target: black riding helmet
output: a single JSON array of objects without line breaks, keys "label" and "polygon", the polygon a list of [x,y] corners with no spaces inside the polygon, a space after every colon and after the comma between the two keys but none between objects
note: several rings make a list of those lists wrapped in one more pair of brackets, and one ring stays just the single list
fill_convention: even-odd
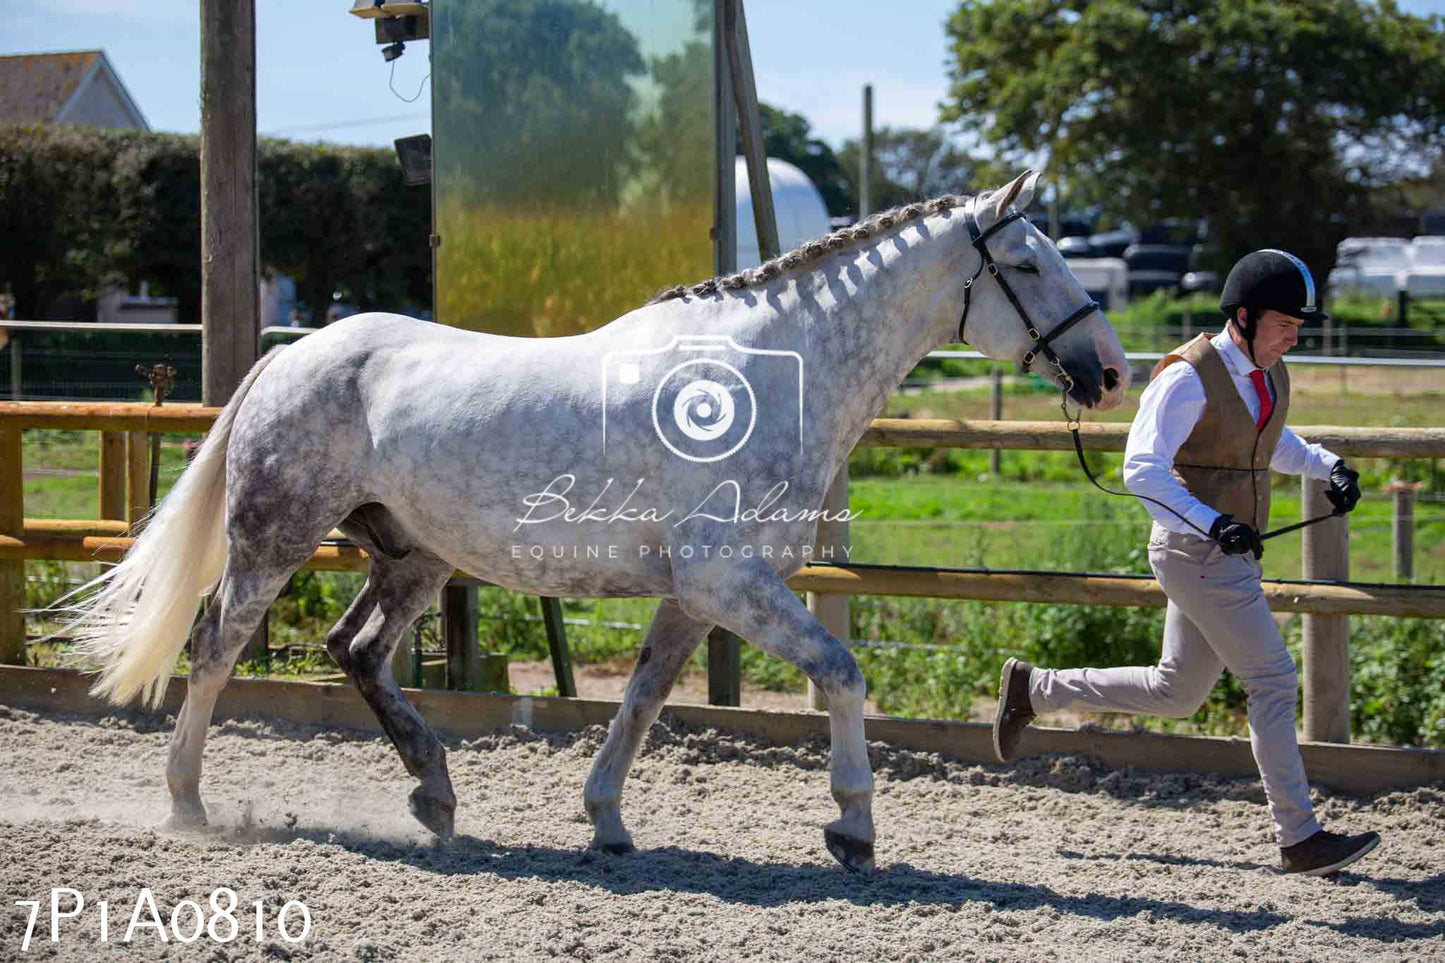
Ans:
[{"label": "black riding helmet", "polygon": [[[1272,309],[1304,322],[1321,322],[1330,317],[1318,306],[1316,286],[1308,267],[1294,255],[1275,249],[1265,249],[1253,252],[1240,259],[1231,270],[1225,282],[1220,302],[1221,311],[1237,326],[1249,345],[1251,356],[1258,315],[1264,310]],[[1236,316],[1239,307],[1247,308],[1246,320],[1242,325]]]}]

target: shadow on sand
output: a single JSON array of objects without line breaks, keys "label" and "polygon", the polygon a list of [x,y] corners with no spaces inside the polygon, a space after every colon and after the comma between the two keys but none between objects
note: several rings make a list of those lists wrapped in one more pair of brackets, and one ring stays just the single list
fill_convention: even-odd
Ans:
[{"label": "shadow on sand", "polygon": [[284,844],[299,839],[340,847],[367,858],[399,863],[438,876],[469,876],[488,874],[507,879],[533,879],[545,882],[577,882],[621,895],[661,892],[706,894],[727,902],[765,908],[790,904],[843,900],[859,906],[928,905],[953,912],[969,904],[982,904],[993,909],[1027,911],[1049,906],[1060,913],[1108,922],[1147,913],[1180,922],[1203,924],[1239,933],[1262,930],[1289,921],[1289,916],[1266,910],[1230,911],[1147,897],[1122,897],[1093,893],[1078,895],[1061,894],[1047,886],[971,879],[924,870],[899,861],[869,876],[850,875],[837,866],[767,863],[675,847],[642,850],[626,856],[611,856],[595,851],[532,845],[505,845],[462,833],[446,843],[418,844],[344,829],[259,827],[249,836],[252,842]]}]

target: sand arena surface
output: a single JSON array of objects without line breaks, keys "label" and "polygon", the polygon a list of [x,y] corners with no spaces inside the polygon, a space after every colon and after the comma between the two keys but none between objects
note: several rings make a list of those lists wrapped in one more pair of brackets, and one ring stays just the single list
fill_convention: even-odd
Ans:
[{"label": "sand arena surface", "polygon": [[[0,960],[467,960],[482,959],[685,960],[1445,960],[1445,785],[1358,799],[1316,793],[1323,820],[1337,830],[1379,829],[1385,844],[1350,871],[1326,880],[1280,876],[1257,781],[1110,771],[1083,757],[1040,757],[1012,767],[974,765],[873,743],[880,870],[869,879],[848,875],[824,852],[820,826],[837,814],[827,790],[825,745],[773,748],[746,738],[663,723],[653,728],[627,786],[622,809],[641,850],[628,858],[586,853],[590,830],[581,807],[581,787],[604,730],[545,735],[525,730],[447,744],[459,803],[456,839],[441,847],[405,813],[408,778],[388,743],[374,736],[256,721],[212,726],[203,785],[213,825],[195,834],[154,828],[169,808],[163,771],[171,722],[138,715],[45,717],[0,705]],[[220,885],[239,894],[240,939],[162,944],[153,929],[137,929],[129,946],[119,943],[142,887],[149,887],[165,920],[183,898],[201,903]],[[19,952],[28,913],[15,899],[47,899],[54,885],[80,889],[89,904],[78,920],[61,920],[60,942],[50,943],[47,902],[28,953]],[[251,902],[264,899],[267,922],[291,898],[305,902],[314,924],[305,942],[255,941]],[[110,944],[101,946],[95,900],[110,901]]]}]

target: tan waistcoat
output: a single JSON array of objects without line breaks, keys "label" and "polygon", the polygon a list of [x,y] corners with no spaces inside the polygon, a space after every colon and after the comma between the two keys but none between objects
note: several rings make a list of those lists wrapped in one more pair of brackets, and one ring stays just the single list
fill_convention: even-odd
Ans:
[{"label": "tan waistcoat", "polygon": [[1205,408],[1198,422],[1174,459],[1173,473],[1194,496],[1217,511],[1229,514],[1263,532],[1268,525],[1270,505],[1270,461],[1286,422],[1290,396],[1288,371],[1282,359],[1268,371],[1275,393],[1273,410],[1263,429],[1258,429],[1227,367],[1207,335],[1202,334],[1164,357],[1153,371],[1153,378],[1172,363],[1182,360],[1192,365],[1200,377],[1205,391]]}]

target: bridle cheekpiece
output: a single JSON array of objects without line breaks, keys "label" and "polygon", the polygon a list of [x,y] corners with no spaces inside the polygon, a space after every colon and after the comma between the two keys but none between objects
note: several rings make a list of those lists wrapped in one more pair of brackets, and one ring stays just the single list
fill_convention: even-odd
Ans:
[{"label": "bridle cheekpiece", "polygon": [[1091,301],[1071,314],[1044,336],[1034,324],[987,248],[988,238],[1008,225],[1024,217],[1023,213],[1015,211],[1001,218],[986,230],[980,230],[976,214],[978,198],[974,197],[965,213],[965,222],[973,245],[981,256],[980,265],[974,276],[965,281],[965,305],[959,323],[958,340],[966,344],[965,327],[971,302],[972,285],[986,267],[991,276],[997,280],[1005,295],[1019,316],[1033,345],[1021,358],[1022,369],[1028,370],[1040,352],[1053,365],[1064,385],[1065,393],[1073,390],[1075,384],[1050,344],[1079,322],[1101,308],[1097,302]]}]

